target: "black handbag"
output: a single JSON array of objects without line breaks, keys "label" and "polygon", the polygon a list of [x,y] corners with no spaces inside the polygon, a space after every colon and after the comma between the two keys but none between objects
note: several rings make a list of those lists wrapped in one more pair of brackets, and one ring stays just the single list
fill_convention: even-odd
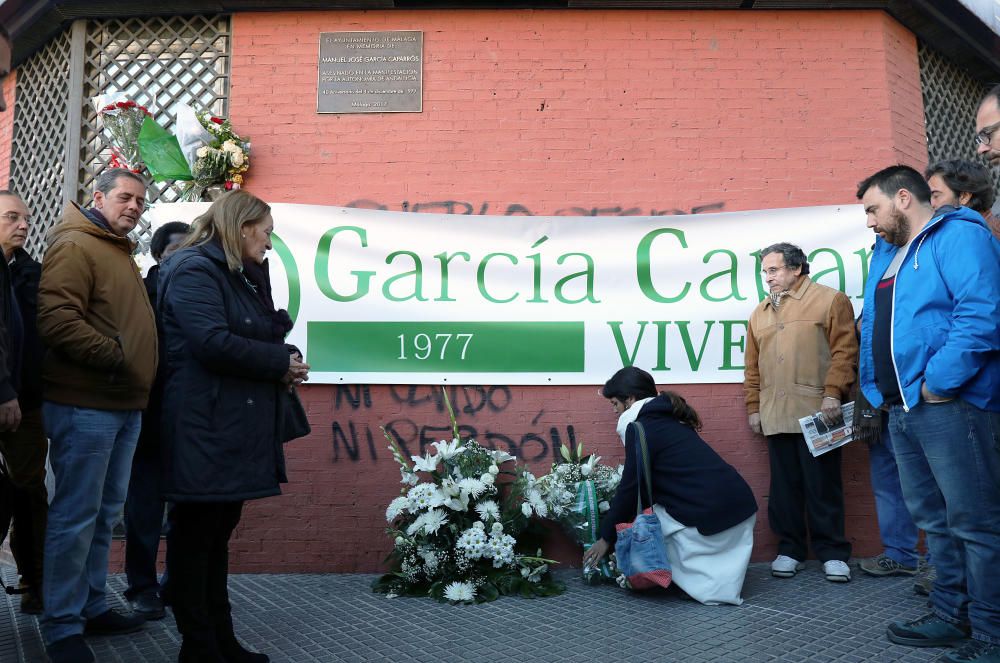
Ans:
[{"label": "black handbag", "polygon": [[280,401],[281,431],[281,441],[285,443],[298,438],[304,437],[310,434],[311,428],[304,408],[295,388],[282,388]]}]

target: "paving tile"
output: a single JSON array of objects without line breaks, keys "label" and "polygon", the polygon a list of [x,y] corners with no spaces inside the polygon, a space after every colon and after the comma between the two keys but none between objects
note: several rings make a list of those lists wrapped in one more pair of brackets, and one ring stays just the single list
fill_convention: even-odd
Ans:
[{"label": "paving tile", "polygon": [[[573,572],[562,573],[568,591],[562,596],[545,599],[502,598],[491,604],[453,607],[426,599],[388,598],[370,592],[371,575],[232,575],[229,580],[237,633],[248,647],[267,652],[275,663],[390,661],[394,663],[422,663],[511,660],[520,663],[589,663],[597,659],[730,663],[923,662],[936,660],[942,650],[922,650],[892,645],[884,635],[890,621],[916,618],[926,612],[925,599],[912,593],[912,578],[871,578],[858,573],[850,583],[837,584],[826,581],[815,561],[793,579],[774,579],[767,564],[752,564],[746,579],[743,606],[705,606],[667,594],[631,594],[612,586],[584,586]],[[166,663],[176,661],[180,640],[170,615],[137,634],[89,639],[101,663]],[[0,597],[0,662],[5,663],[42,663],[45,659],[35,618],[19,614],[16,597]],[[111,606],[123,608],[124,577],[109,577]],[[15,580],[12,566],[0,564],[6,583]]]}]

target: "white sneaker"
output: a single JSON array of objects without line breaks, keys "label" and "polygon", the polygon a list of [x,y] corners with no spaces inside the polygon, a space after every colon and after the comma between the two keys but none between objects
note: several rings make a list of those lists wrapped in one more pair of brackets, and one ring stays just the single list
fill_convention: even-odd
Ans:
[{"label": "white sneaker", "polygon": [[771,572],[773,576],[783,578],[790,578],[795,576],[797,572],[806,568],[804,563],[784,555],[778,555],[775,560],[771,563]]},{"label": "white sneaker", "polygon": [[837,560],[831,560],[823,563],[823,571],[827,580],[833,582],[848,582],[851,578],[850,568],[845,562]]}]

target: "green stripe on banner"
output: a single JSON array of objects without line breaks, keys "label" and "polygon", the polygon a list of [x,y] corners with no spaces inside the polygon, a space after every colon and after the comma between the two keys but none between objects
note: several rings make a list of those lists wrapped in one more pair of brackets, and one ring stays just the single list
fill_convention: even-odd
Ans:
[{"label": "green stripe on banner", "polygon": [[583,321],[561,322],[311,322],[307,323],[308,363],[315,372],[581,372],[584,368],[584,325]]}]

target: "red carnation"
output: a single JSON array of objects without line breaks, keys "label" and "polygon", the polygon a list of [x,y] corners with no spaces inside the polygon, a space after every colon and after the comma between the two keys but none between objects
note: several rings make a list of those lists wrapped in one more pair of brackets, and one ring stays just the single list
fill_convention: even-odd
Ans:
[{"label": "red carnation", "polygon": [[226,121],[222,118],[221,118],[213,116],[210,118],[211,122],[221,125]]},{"label": "red carnation", "polygon": [[229,191],[233,189],[233,182],[228,180],[225,183],[225,191]]}]

